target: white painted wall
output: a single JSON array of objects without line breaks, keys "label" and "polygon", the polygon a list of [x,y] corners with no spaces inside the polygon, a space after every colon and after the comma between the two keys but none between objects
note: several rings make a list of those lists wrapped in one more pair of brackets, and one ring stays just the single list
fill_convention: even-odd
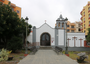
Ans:
[{"label": "white painted wall", "polygon": [[32,42],[32,31],[27,37],[27,42],[28,40],[31,44]]},{"label": "white painted wall", "polygon": [[58,45],[63,46],[64,46],[64,30],[60,29],[58,31]]},{"label": "white painted wall", "polygon": [[45,32],[50,34],[51,38],[50,40],[54,39],[53,43],[51,40],[50,43],[51,41],[51,45],[55,45],[55,29],[50,27],[46,22],[45,24],[44,24],[39,28],[36,29],[36,42],[39,42],[40,44],[40,38],[41,34],[45,33]]},{"label": "white painted wall", "polygon": [[[77,37],[76,41],[75,39],[76,43],[76,45],[75,43],[76,47],[81,47],[81,46],[84,47],[85,34],[86,33],[67,33],[67,40],[68,38],[72,40],[69,40],[69,45],[70,47],[74,47],[74,39],[71,38],[73,37]],[[80,38],[84,40],[82,40],[82,45],[80,46],[80,39],[79,41]],[[68,39],[67,42],[68,44]]]}]

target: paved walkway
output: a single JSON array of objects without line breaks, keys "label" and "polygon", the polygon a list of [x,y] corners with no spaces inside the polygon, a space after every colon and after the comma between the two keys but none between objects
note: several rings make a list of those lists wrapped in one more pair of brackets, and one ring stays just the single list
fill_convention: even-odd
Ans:
[{"label": "paved walkway", "polygon": [[20,61],[18,64],[78,64],[76,61],[71,59],[65,55],[58,55],[52,50],[38,50],[35,55],[29,55]]}]

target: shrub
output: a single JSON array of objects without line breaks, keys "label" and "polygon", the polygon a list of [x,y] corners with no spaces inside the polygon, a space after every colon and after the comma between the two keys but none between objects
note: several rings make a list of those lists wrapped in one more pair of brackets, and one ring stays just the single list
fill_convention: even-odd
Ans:
[{"label": "shrub", "polygon": [[11,52],[12,51],[8,51],[3,48],[1,52],[0,53],[0,61],[8,60],[8,56]]},{"label": "shrub", "polygon": [[21,50],[22,48],[22,43],[23,45],[21,37],[13,36],[11,40],[7,43],[7,48],[8,50],[12,50],[12,52],[15,52],[17,50]]}]

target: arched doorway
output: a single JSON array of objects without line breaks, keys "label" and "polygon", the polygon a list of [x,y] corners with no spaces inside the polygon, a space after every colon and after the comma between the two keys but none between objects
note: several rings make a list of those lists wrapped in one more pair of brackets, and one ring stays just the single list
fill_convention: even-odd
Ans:
[{"label": "arched doorway", "polygon": [[40,40],[41,38],[40,42],[40,45],[43,46],[50,46],[50,35],[48,33],[44,33],[42,34]]}]

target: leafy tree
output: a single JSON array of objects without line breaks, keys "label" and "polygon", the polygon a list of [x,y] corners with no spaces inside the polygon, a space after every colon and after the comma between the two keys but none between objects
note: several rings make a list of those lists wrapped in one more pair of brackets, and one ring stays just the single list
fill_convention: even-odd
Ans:
[{"label": "leafy tree", "polygon": [[[26,31],[26,25],[27,23],[25,22],[25,20],[22,18],[20,19],[15,11],[12,11],[12,7],[10,5],[10,3],[7,5],[0,2],[0,44],[1,42],[4,43],[5,48],[9,48],[7,47],[9,43],[10,44],[11,43],[12,44],[13,42],[12,42],[12,37],[13,39],[15,38],[16,39],[15,37],[17,37],[23,39],[19,36],[20,34],[24,34],[25,35],[26,32],[25,31]],[[16,41],[14,40],[16,43],[20,43],[17,40]],[[31,25],[28,25],[28,27],[31,27]],[[28,28],[28,33],[30,33]],[[13,37],[14,37],[14,38]],[[17,41],[17,42],[16,41]]]},{"label": "leafy tree", "polygon": [[18,36],[13,36],[9,42],[7,44],[7,48],[8,50],[12,50],[12,52],[16,52],[14,51],[22,49],[22,39]]},{"label": "leafy tree", "polygon": [[90,42],[90,28],[88,28],[88,34],[86,38],[86,41],[89,42]]},{"label": "leafy tree", "polygon": [[20,20],[16,12],[12,11],[11,6],[10,8],[10,3],[7,5],[0,2],[0,39],[1,37],[0,41],[1,39],[5,44],[5,48],[7,46],[7,42],[12,38],[12,36],[16,35],[16,36],[20,34],[22,32],[20,31],[21,27]]}]

